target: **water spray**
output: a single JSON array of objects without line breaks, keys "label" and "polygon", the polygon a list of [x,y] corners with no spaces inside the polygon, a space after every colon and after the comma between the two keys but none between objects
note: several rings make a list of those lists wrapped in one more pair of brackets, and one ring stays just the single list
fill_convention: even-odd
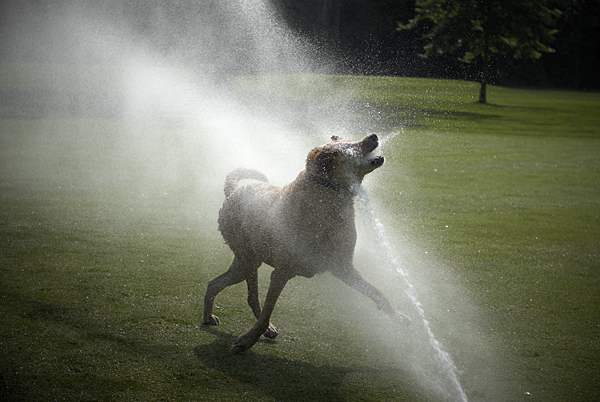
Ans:
[{"label": "water spray", "polygon": [[432,331],[431,326],[427,318],[423,307],[417,296],[416,290],[407,272],[403,267],[386,235],[384,226],[377,217],[370,201],[367,193],[361,185],[357,194],[357,198],[359,210],[366,214],[369,223],[376,235],[377,242],[383,249],[395,273],[401,277],[405,285],[405,292],[414,307],[418,313],[420,321],[427,334],[429,342],[434,352],[434,356],[437,363],[445,376],[444,380],[448,382],[456,394],[456,400],[463,402],[469,402],[456,373],[457,369],[450,354],[444,350],[443,346]]}]

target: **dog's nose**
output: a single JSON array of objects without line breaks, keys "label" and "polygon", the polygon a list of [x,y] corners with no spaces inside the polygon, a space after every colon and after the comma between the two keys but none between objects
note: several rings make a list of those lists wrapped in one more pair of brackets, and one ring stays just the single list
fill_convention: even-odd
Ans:
[{"label": "dog's nose", "polygon": [[378,136],[376,134],[372,134],[366,138],[370,139],[369,140],[377,142],[378,140]]}]

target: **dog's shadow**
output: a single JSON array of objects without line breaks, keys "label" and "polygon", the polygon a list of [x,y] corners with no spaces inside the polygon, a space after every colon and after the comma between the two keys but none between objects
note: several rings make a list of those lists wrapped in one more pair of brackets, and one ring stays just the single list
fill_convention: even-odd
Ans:
[{"label": "dog's shadow", "polygon": [[[348,388],[344,392],[341,388],[344,379],[348,374],[363,371],[373,371],[359,368],[338,367],[327,365],[319,366],[300,361],[289,360],[279,357],[261,355],[256,353],[251,349],[241,356],[232,354],[229,349],[237,336],[222,331],[214,327],[201,326],[203,331],[209,332],[217,337],[214,342],[206,345],[198,345],[194,350],[197,357],[205,366],[219,371],[243,384],[247,384],[249,388],[256,389],[278,401],[340,401],[347,400]],[[275,343],[274,341],[265,340],[258,342]]]}]

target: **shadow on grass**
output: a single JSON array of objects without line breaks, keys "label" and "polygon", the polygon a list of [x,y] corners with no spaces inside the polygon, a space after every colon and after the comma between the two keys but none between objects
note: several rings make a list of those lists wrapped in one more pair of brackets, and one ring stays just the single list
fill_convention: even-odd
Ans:
[{"label": "shadow on grass", "polygon": [[[228,351],[237,336],[225,333],[213,327],[202,326],[202,330],[210,333],[218,337],[210,344],[197,346],[194,350],[198,359],[206,366],[219,371],[228,376],[279,401],[345,401],[349,399],[360,399],[357,394],[363,392],[368,396],[369,390],[360,388],[360,384],[349,384],[343,380],[350,374],[358,374],[377,375],[377,372],[387,373],[391,371],[353,367],[344,367],[312,364],[302,361],[289,360],[284,358],[257,354],[251,349],[243,355],[235,355]],[[405,375],[399,370],[393,370],[395,376],[401,379]],[[258,342],[276,343],[274,341],[262,340]]]}]

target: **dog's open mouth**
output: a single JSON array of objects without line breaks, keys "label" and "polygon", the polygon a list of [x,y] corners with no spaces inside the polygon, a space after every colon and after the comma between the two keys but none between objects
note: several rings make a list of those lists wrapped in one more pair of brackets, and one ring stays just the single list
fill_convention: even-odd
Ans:
[{"label": "dog's open mouth", "polygon": [[377,153],[374,151],[366,154],[366,155],[361,158],[359,163],[364,166],[368,166],[373,169],[381,167],[384,163],[385,159],[384,156],[380,155],[374,155]]},{"label": "dog's open mouth", "polygon": [[383,165],[385,159],[384,157],[380,155],[381,156],[377,156],[374,158],[370,159],[369,164],[374,167],[379,167]]},{"label": "dog's open mouth", "polygon": [[337,137],[332,137],[333,142],[332,147],[342,154],[346,157],[354,160],[361,168],[364,174],[382,166],[384,164],[385,158],[380,155],[379,144],[379,140],[377,134],[372,134],[357,142],[353,142],[345,140],[341,140]]},{"label": "dog's open mouth", "polygon": [[361,148],[364,153],[363,159],[363,163],[370,165],[373,168],[377,168],[383,165],[385,158],[380,155],[374,155],[379,145],[379,140],[377,135],[373,134],[366,137],[359,143]]}]

